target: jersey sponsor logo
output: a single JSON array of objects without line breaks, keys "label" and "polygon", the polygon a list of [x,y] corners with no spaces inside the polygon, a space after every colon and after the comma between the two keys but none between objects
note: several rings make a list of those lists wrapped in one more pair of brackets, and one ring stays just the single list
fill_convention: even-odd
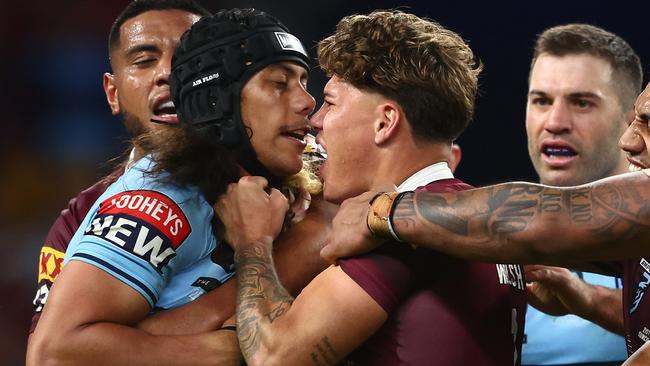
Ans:
[{"label": "jersey sponsor logo", "polygon": [[53,248],[44,246],[41,250],[39,258],[39,269],[38,282],[45,281],[54,282],[54,281],[61,271],[63,267],[64,253]]},{"label": "jersey sponsor logo", "polygon": [[521,267],[520,265],[506,264],[495,264],[500,284],[505,285],[509,285],[517,289],[524,290],[524,280]]},{"label": "jersey sponsor logo", "polygon": [[650,283],[650,275],[649,271],[650,265],[644,258],[641,258],[640,265],[646,270],[642,274],[643,278],[639,280],[634,298],[631,307],[629,311],[630,314],[634,313],[639,307],[640,303],[644,296],[647,288]]},{"label": "jersey sponsor logo", "polygon": [[100,237],[147,261],[155,268],[160,271],[175,255],[178,248],[190,234],[191,228],[186,217],[176,203],[168,197],[160,193],[152,191],[141,190],[122,192],[108,198],[101,203],[98,213],[86,230],[84,234]]},{"label": "jersey sponsor logo", "polygon": [[192,286],[202,288],[205,292],[209,292],[216,288],[221,286],[222,282],[215,278],[207,277],[199,277],[192,285]]}]

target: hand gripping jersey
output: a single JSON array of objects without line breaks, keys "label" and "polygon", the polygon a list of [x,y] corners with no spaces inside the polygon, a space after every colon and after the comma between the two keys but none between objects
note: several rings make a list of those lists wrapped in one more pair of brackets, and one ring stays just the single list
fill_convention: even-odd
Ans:
[{"label": "hand gripping jersey", "polygon": [[105,271],[139,292],[152,307],[165,309],[183,305],[222,283],[233,275],[231,268],[224,268],[211,260],[210,255],[218,244],[212,230],[213,209],[196,187],[179,187],[170,182],[165,172],[157,177],[152,177],[146,173],[153,163],[150,158],[146,157],[139,161],[103,193],[95,203],[73,237],[65,257],[64,263],[74,260],[84,261]]},{"label": "hand gripping jersey", "polygon": [[[378,251],[364,256],[340,260],[341,268],[371,296],[389,315],[385,324],[359,348],[349,356],[349,362],[355,365],[439,365],[506,366],[519,365],[526,305],[525,288],[522,267],[518,265],[481,263],[461,260],[426,249],[412,250],[407,244],[384,244]],[[442,192],[464,190],[472,187],[456,179],[443,179],[417,189],[432,192]]]}]

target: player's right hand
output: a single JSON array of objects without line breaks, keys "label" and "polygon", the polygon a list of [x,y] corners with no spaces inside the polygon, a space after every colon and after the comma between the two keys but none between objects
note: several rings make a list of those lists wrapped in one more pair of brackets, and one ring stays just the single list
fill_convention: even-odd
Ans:
[{"label": "player's right hand", "polygon": [[241,246],[262,241],[270,243],[279,235],[286,214],[289,207],[287,199],[281,192],[273,188],[268,194],[266,190],[268,182],[265,178],[256,176],[244,176],[236,183],[230,184],[225,194],[220,197],[214,207],[216,213],[224,226],[224,239],[237,251]]}]

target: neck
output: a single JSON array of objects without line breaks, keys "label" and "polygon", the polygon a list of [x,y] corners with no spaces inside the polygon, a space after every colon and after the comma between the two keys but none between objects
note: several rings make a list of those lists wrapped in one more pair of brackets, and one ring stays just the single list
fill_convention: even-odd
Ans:
[{"label": "neck", "polygon": [[397,144],[393,147],[387,147],[378,154],[376,174],[375,175],[370,188],[375,188],[388,182],[398,186],[408,178],[420,170],[435,163],[444,162],[449,162],[451,154],[451,150],[450,143],[424,143],[418,144],[412,143],[410,144]]}]

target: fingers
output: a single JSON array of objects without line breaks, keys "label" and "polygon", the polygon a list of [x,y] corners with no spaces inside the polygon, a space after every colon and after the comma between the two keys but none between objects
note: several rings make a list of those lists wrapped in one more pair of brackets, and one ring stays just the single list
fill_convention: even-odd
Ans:
[{"label": "fingers", "polygon": [[266,178],[259,176],[244,176],[240,178],[238,183],[242,186],[247,187],[257,187],[263,189],[265,189],[268,185],[268,181]]}]

